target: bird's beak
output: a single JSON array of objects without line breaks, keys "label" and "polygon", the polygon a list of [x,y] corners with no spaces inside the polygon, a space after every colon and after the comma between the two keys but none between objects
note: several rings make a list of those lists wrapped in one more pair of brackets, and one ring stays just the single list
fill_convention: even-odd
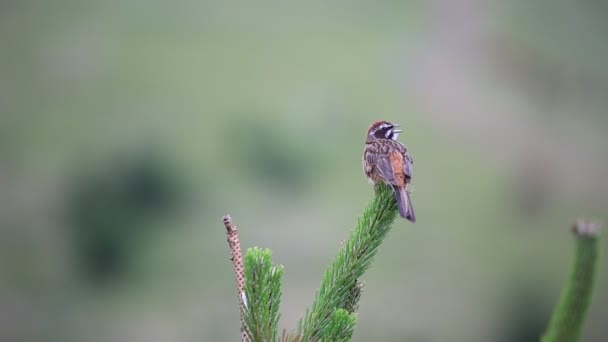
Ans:
[{"label": "bird's beak", "polygon": [[400,133],[404,131],[400,129],[399,129],[395,129],[394,128],[393,133]]}]

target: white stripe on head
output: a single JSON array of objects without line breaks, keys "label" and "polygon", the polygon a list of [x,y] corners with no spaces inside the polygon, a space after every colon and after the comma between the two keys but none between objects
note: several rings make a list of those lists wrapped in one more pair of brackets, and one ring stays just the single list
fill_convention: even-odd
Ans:
[{"label": "white stripe on head", "polygon": [[388,129],[385,134],[385,138],[388,139],[395,139],[392,137],[393,133],[393,129],[392,127]]}]

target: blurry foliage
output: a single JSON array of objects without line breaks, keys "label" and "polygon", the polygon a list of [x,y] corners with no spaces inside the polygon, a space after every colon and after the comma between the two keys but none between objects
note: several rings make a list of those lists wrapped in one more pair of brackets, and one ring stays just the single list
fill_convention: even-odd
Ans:
[{"label": "blurry foliage", "polygon": [[74,236],[74,247],[81,263],[83,274],[93,282],[111,280],[121,275],[134,244],[143,237],[154,232],[155,225],[149,223],[149,219],[160,218],[169,214],[175,210],[183,197],[183,190],[163,160],[147,155],[141,155],[119,161],[115,160],[109,161],[105,167],[84,170],[75,178],[67,202],[67,217]]},{"label": "blurry foliage", "polygon": [[546,328],[548,319],[551,314],[551,308],[545,293],[539,293],[533,288],[522,288],[513,292],[503,308],[505,312],[504,323],[502,327],[502,333],[499,341],[538,342]]},{"label": "blurry foliage", "polygon": [[244,167],[244,173],[248,174],[251,179],[270,185],[273,189],[286,191],[301,190],[312,183],[316,178],[315,173],[322,169],[317,165],[320,161],[319,154],[320,148],[314,145],[313,140],[303,140],[308,137],[297,137],[297,132],[290,132],[279,123],[261,120],[239,120],[229,125],[231,131],[238,132],[231,139],[232,146],[231,150],[236,151],[234,158]]},{"label": "blurry foliage", "polygon": [[591,1],[581,2],[541,0],[532,2],[518,0],[501,4],[505,10],[502,14],[506,19],[509,39],[499,39],[495,45],[496,51],[491,60],[505,71],[504,76],[517,80],[517,87],[524,90],[530,100],[539,101],[550,110],[539,111],[551,118],[561,113],[566,116],[570,116],[574,110],[577,115],[592,118],[597,123],[606,124],[605,106],[608,87],[608,70],[605,66],[608,55],[608,46],[605,42],[608,31],[606,16],[606,3],[602,1]]},{"label": "blurry foliage", "polygon": [[538,219],[542,217],[543,212],[547,209],[548,203],[552,195],[553,184],[558,184],[554,170],[549,161],[546,160],[541,153],[535,153],[532,151],[527,151],[521,157],[521,161],[516,165],[516,169],[511,174],[511,180],[505,193],[509,193],[512,201],[513,207],[519,210],[522,215],[530,219]]}]

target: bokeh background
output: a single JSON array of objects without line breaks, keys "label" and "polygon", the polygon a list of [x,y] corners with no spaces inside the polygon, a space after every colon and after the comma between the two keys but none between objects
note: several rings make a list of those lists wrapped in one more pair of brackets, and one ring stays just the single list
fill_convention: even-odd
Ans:
[{"label": "bokeh background", "polygon": [[[242,245],[272,248],[274,260],[285,265],[281,326],[291,330],[313,298],[323,271],[373,192],[360,171],[365,128],[376,119],[399,122],[405,130],[401,137],[415,158],[414,201],[418,223],[398,221],[367,275],[354,341],[538,341],[567,276],[574,248],[569,226],[579,216],[605,219],[608,206],[607,108],[608,102],[608,8],[604,2],[443,0],[371,2],[197,1],[0,1],[0,341],[235,341],[240,338],[236,292],[221,216],[230,212],[240,230]],[[606,341],[608,244],[603,240],[600,273],[583,341]]]}]

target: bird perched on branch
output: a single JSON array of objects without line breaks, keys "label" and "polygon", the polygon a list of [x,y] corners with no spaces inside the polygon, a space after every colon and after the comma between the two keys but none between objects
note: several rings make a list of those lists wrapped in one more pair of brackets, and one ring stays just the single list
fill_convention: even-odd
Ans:
[{"label": "bird perched on branch", "polygon": [[368,130],[363,155],[363,168],[368,180],[374,184],[379,182],[387,184],[391,186],[395,194],[400,216],[412,222],[415,222],[415,216],[408,190],[408,186],[412,181],[413,160],[409,154],[407,148],[397,140],[399,134],[403,131],[398,129],[399,125],[384,121],[377,121],[372,123]]}]

